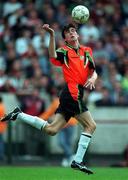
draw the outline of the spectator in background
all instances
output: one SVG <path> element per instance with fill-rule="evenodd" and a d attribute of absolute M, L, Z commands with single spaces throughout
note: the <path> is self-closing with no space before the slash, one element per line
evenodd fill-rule
<path fill-rule="evenodd" d="M 8 78 L 0 88 L 0 92 L 6 92 L 15 93 L 16 92 L 16 88 L 14 87 L 9 79 Z"/>
<path fill-rule="evenodd" d="M 55 14 L 56 16 L 56 13 L 51 4 L 49 3 L 45 3 L 45 5 L 44 3 L 42 7 L 43 15 L 43 20 L 46 22 L 50 22 L 48 23 L 52 24 L 56 18 Z"/>
<path fill-rule="evenodd" d="M 12 14 L 10 13 L 14 13 L 14 12 L 22 7 L 22 3 L 21 3 L 17 0 L 8 0 L 10 1 L 6 1 L 4 4 L 3 9 L 3 15 L 6 16 Z"/>
<path fill-rule="evenodd" d="M 43 112 L 45 108 L 45 104 L 43 99 L 41 98 L 40 97 L 39 90 L 35 88 L 30 94 L 21 94 L 20 92 L 19 96 L 21 104 L 21 109 L 25 112 L 31 115 L 37 116 L 42 112 Z"/>
<path fill-rule="evenodd" d="M 67 8 L 65 2 L 60 3 L 57 7 L 57 20 L 59 25 L 62 26 L 63 26 L 64 23 L 65 25 L 68 20 L 68 16 L 65 16 L 66 13 L 66 15 L 70 12 L 66 10 L 68 9 Z"/>
<path fill-rule="evenodd" d="M 27 52 L 28 54 L 29 46 L 31 43 L 31 31 L 30 31 L 26 29 L 21 32 L 21 36 L 16 39 L 15 44 L 16 53 L 20 56 L 22 56 L 26 54 Z"/>
<path fill-rule="evenodd" d="M 38 16 L 38 11 L 37 11 L 34 9 L 33 9 L 29 12 L 28 13 L 28 18 L 26 23 L 27 27 L 32 28 L 35 26 L 38 26 L 38 28 L 41 23 L 41 21 Z"/>
<path fill-rule="evenodd" d="M 3 161 L 4 160 L 5 150 L 4 142 L 3 138 L 3 134 L 6 130 L 7 126 L 7 123 L 5 122 L 0 122 L 0 161 Z M 0 98 L 0 117 L 4 117 L 3 116 L 5 113 L 5 108 L 1 95 Z"/>
<path fill-rule="evenodd" d="M 95 41 L 94 42 L 98 40 L 100 36 L 99 31 L 99 30 L 94 23 L 93 19 L 90 19 L 86 25 L 85 24 L 80 27 L 80 31 L 81 39 L 83 44 L 86 44 L 91 40 Z"/>
<path fill-rule="evenodd" d="M 63 151 L 63 158 L 61 164 L 63 167 L 67 167 L 70 166 L 73 159 L 74 154 L 74 150 L 72 145 L 74 130 L 75 132 L 75 126 L 77 122 L 76 122 L 75 118 L 71 118 L 69 121 L 68 125 L 61 130 L 58 135 L 59 144 L 61 147 Z"/>
<path fill-rule="evenodd" d="M 109 90 L 105 87 L 103 87 L 102 90 L 102 98 L 98 100 L 95 101 L 96 106 L 110 106 L 114 105 L 114 104 L 111 97 L 109 93 Z"/>

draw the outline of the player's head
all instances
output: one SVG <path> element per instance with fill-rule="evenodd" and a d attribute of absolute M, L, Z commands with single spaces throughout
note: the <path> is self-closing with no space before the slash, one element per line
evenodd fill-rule
<path fill-rule="evenodd" d="M 77 40 L 79 36 L 77 32 L 77 27 L 73 24 L 69 24 L 65 26 L 62 28 L 62 35 L 63 39 L 67 42 L 70 41 Z"/>

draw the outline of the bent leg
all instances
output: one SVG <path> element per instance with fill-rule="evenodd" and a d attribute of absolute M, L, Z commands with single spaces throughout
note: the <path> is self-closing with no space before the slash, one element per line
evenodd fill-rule
<path fill-rule="evenodd" d="M 26 114 L 27 113 L 20 112 L 17 117 L 17 119 L 18 119 L 38 129 L 44 131 L 48 134 L 51 135 L 55 135 L 66 123 L 65 119 L 64 119 L 63 115 L 62 115 L 59 113 L 58 112 L 55 116 L 55 118 L 51 124 L 50 124 L 46 121 L 38 117 Z"/>
<path fill-rule="evenodd" d="M 42 130 L 43 130 L 48 134 L 53 136 L 54 135 L 61 129 L 63 128 L 66 123 L 66 122 L 63 115 L 59 113 L 58 112 L 55 116 L 55 117 L 52 123 L 50 125 L 49 123 L 47 124 L 46 125 Z"/>

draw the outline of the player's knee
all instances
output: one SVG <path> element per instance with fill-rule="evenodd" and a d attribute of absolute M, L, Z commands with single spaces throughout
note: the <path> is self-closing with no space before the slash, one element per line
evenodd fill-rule
<path fill-rule="evenodd" d="M 89 123 L 85 124 L 85 130 L 90 131 L 88 132 L 93 133 L 94 132 L 96 128 L 96 124 L 95 121 L 90 121 Z"/>
<path fill-rule="evenodd" d="M 88 129 L 89 129 L 91 133 L 92 131 L 92 134 L 95 130 L 96 128 L 96 124 L 93 120 L 89 125 Z"/>
<path fill-rule="evenodd" d="M 96 127 L 96 122 L 94 120 L 91 125 L 92 130 L 95 131 Z"/>
<path fill-rule="evenodd" d="M 47 134 L 52 135 L 50 136 L 55 136 L 57 134 L 57 130 L 51 129 L 50 128 L 47 132 Z"/>
<path fill-rule="evenodd" d="M 49 135 L 54 136 L 58 133 L 57 132 L 51 131 L 49 134 Z"/>
<path fill-rule="evenodd" d="M 58 131 L 57 128 L 56 128 L 50 124 L 48 126 L 44 128 L 45 132 L 49 135 L 53 136 L 57 134 Z"/>

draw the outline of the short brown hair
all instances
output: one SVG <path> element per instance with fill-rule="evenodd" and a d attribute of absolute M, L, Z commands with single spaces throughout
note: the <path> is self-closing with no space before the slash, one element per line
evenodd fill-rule
<path fill-rule="evenodd" d="M 72 23 L 73 24 L 70 24 L 63 26 L 62 30 L 62 34 L 61 32 L 63 38 L 65 38 L 65 31 L 68 31 L 71 27 L 76 29 L 77 31 L 77 29 L 76 25 Z"/>

